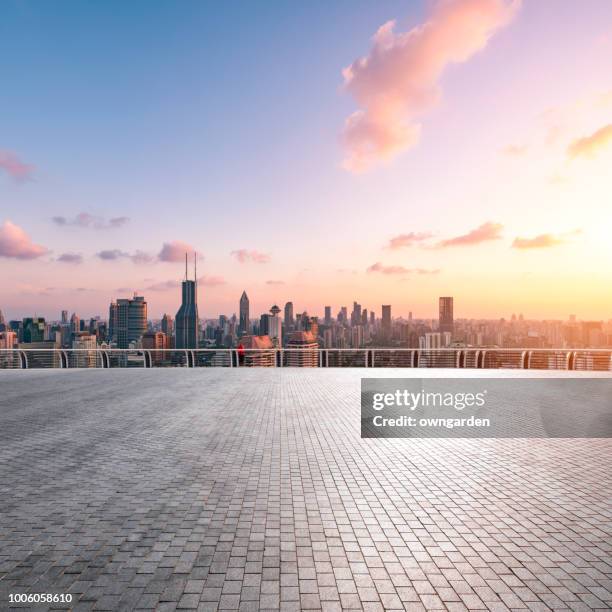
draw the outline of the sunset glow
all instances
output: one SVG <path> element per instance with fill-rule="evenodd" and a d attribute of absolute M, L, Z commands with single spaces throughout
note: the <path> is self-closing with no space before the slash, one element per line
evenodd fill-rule
<path fill-rule="evenodd" d="M 82 316 L 104 315 L 111 299 L 143 292 L 152 317 L 177 310 L 185 252 L 198 254 L 200 318 L 235 312 L 243 289 L 247 291 L 255 312 L 292 300 L 298 310 L 320 315 L 326 303 L 336 310 L 357 300 L 370 310 L 393 303 L 394 316 L 437 317 L 437 296 L 454 295 L 456 317 L 524 317 L 606 319 L 612 318 L 612 2 L 591 0 L 579 4 L 566 0 L 447 0 L 382 2 L 351 2 L 220 6 L 196 2 L 158 2 L 147 18 L 148 4 L 73 3 L 68 14 L 51 3 L 8 2 L 0 10 L 0 76 L 5 85 L 0 101 L 0 272 L 4 280 L 0 307 L 8 318 L 34 313 L 55 318 L 62 308 L 78 309 Z M 232 22 L 232 36 L 218 26 Z"/>

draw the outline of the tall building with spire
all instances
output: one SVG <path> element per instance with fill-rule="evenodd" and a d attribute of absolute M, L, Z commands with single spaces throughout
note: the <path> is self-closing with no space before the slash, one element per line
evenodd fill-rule
<path fill-rule="evenodd" d="M 175 319 L 175 345 L 177 349 L 194 349 L 198 348 L 199 342 L 199 321 L 197 301 L 197 265 L 196 256 L 194 253 L 194 280 L 188 280 L 187 257 L 186 253 L 185 260 L 185 279 L 182 283 L 182 302 Z"/>
<path fill-rule="evenodd" d="M 249 299 L 245 291 L 244 290 L 240 299 L 239 310 L 239 336 L 244 335 L 250 335 L 250 330 Z"/>

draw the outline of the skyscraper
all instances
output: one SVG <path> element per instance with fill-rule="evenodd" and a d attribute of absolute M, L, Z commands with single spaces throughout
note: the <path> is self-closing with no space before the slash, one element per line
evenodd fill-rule
<path fill-rule="evenodd" d="M 280 313 L 280 309 L 277 305 L 273 305 L 270 310 L 270 316 L 267 321 L 268 325 L 268 333 L 274 345 L 278 347 L 282 345 L 282 324 L 281 320 L 278 315 Z"/>
<path fill-rule="evenodd" d="M 439 297 L 439 330 L 441 333 L 446 332 L 450 332 L 452 336 L 454 330 L 453 307 L 453 297 Z"/>
<path fill-rule="evenodd" d="M 118 348 L 129 348 L 131 343 L 137 343 L 147 331 L 147 303 L 142 296 L 135 296 L 131 299 L 125 298 L 116 300 L 110 304 L 109 313 L 109 340 L 116 343 Z"/>
<path fill-rule="evenodd" d="M 177 349 L 191 349 L 198 348 L 198 342 L 199 322 L 197 300 L 197 268 L 195 272 L 196 276 L 194 280 L 188 280 L 187 261 L 187 253 L 185 259 L 185 279 L 182 283 L 182 302 L 175 319 L 176 340 L 175 344 Z M 194 254 L 194 269 L 196 265 Z"/>
<path fill-rule="evenodd" d="M 293 302 L 286 302 L 284 309 L 284 324 L 287 332 L 294 328 L 294 321 Z"/>
<path fill-rule="evenodd" d="M 240 299 L 239 310 L 239 325 L 238 334 L 239 336 L 246 335 L 250 335 L 250 326 L 249 303 L 249 298 L 244 290 Z"/>
<path fill-rule="evenodd" d="M 391 305 L 382 305 L 382 330 L 383 340 L 388 343 L 391 339 Z"/>
<path fill-rule="evenodd" d="M 164 314 L 161 321 L 161 331 L 166 335 L 168 345 L 167 348 L 174 348 L 174 322 L 172 318 L 169 314 Z"/>
<path fill-rule="evenodd" d="M 331 325 L 331 306 L 325 306 L 325 314 L 324 321 L 327 326 Z"/>

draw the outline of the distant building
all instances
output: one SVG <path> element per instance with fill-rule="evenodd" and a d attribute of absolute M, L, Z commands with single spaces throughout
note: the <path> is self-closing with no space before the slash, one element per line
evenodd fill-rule
<path fill-rule="evenodd" d="M 331 311 L 331 306 L 325 306 L 325 310 L 324 321 L 325 325 L 329 326 L 332 322 Z"/>
<path fill-rule="evenodd" d="M 147 332 L 142 337 L 142 348 L 151 351 L 151 355 L 152 365 L 158 364 L 170 357 L 164 350 L 170 348 L 169 344 L 170 344 L 168 336 L 162 331 L 156 332 Z"/>
<path fill-rule="evenodd" d="M 295 322 L 294 317 L 293 302 L 286 302 L 284 309 L 284 323 L 286 331 L 288 332 L 293 330 Z"/>
<path fill-rule="evenodd" d="M 187 258 L 186 260 L 185 280 L 182 283 L 182 303 L 176 315 L 175 324 L 175 345 L 177 349 L 197 349 L 199 345 L 199 321 L 197 299 L 197 278 L 192 281 L 187 279 Z"/>
<path fill-rule="evenodd" d="M 250 328 L 250 307 L 249 298 L 244 290 L 240 299 L 239 308 L 239 323 L 238 336 L 249 335 L 251 331 Z"/>
<path fill-rule="evenodd" d="M 381 328 L 383 340 L 385 344 L 389 343 L 391 339 L 391 305 L 382 305 L 382 319 Z"/>
<path fill-rule="evenodd" d="M 137 344 L 147 330 L 147 303 L 143 297 L 135 295 L 132 299 L 122 298 L 118 299 L 110 305 L 109 314 L 109 338 L 111 342 L 115 342 L 118 348 L 126 349 L 130 348 L 130 344 Z"/>
<path fill-rule="evenodd" d="M 12 349 L 16 347 L 18 340 L 17 335 L 14 331 L 5 330 L 0 332 L 0 349 Z"/>
<path fill-rule="evenodd" d="M 453 297 L 439 297 L 439 330 L 441 333 L 448 332 L 452 335 L 454 330 L 453 305 Z"/>
<path fill-rule="evenodd" d="M 287 344 L 287 349 L 292 349 L 285 352 L 286 365 L 292 367 L 317 367 L 319 358 L 318 343 L 312 333 L 308 331 L 296 331 L 289 336 Z"/>
<path fill-rule="evenodd" d="M 161 321 L 161 331 L 166 335 L 168 344 L 168 348 L 174 348 L 174 322 L 172 318 L 169 314 L 164 314 Z"/>
<path fill-rule="evenodd" d="M 268 324 L 268 334 L 274 346 L 278 347 L 282 346 L 282 322 L 279 316 L 280 309 L 277 305 L 273 305 L 270 310 L 270 315 L 267 322 Z"/>
<path fill-rule="evenodd" d="M 37 343 L 44 342 L 45 338 L 45 318 L 24 318 L 22 326 L 22 337 L 24 343 Z"/>
<path fill-rule="evenodd" d="M 267 335 L 247 335 L 240 338 L 240 343 L 245 350 L 240 366 L 264 366 L 271 367 L 275 366 L 276 353 L 275 353 L 273 340 Z"/>

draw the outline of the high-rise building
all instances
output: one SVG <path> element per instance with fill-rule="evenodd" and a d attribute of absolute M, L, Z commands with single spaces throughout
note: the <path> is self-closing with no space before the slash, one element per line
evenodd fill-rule
<path fill-rule="evenodd" d="M 324 322 L 326 326 L 332 325 L 331 324 L 331 306 L 325 306 L 325 311 Z"/>
<path fill-rule="evenodd" d="M 269 321 L 272 315 L 265 313 L 260 316 L 259 329 L 259 335 L 269 335 Z"/>
<path fill-rule="evenodd" d="M 166 348 L 174 348 L 174 322 L 171 316 L 165 313 L 162 318 L 161 323 L 161 331 L 166 335 L 167 341 L 168 346 Z"/>
<path fill-rule="evenodd" d="M 65 325 L 66 324 L 68 324 L 68 311 L 66 310 L 62 310 L 61 313 L 61 323 Z"/>
<path fill-rule="evenodd" d="M 361 305 L 354 301 L 353 306 L 353 310 L 351 314 L 351 325 L 360 325 L 361 323 Z"/>
<path fill-rule="evenodd" d="M 244 290 L 240 298 L 239 309 L 239 325 L 238 334 L 239 336 L 246 335 L 250 335 L 250 325 L 249 302 L 249 298 Z"/>
<path fill-rule="evenodd" d="M 137 344 L 147 330 L 147 303 L 142 296 L 134 295 L 133 299 L 123 298 L 117 299 L 116 302 L 111 303 L 109 311 L 109 339 L 117 344 L 117 348 L 130 348 L 131 343 Z"/>
<path fill-rule="evenodd" d="M 198 348 L 199 342 L 199 321 L 197 299 L 197 272 L 196 270 L 194 280 L 188 280 L 187 261 L 187 255 L 186 253 L 185 264 L 185 279 L 182 283 L 182 302 L 175 319 L 175 333 L 176 331 L 175 345 L 177 349 L 194 349 Z"/>
<path fill-rule="evenodd" d="M 12 331 L 6 330 L 0 332 L 0 349 L 13 349 L 17 344 L 17 334 Z"/>
<path fill-rule="evenodd" d="M 382 305 L 382 322 L 381 324 L 382 334 L 384 342 L 389 342 L 391 339 L 391 305 Z"/>
<path fill-rule="evenodd" d="M 441 333 L 446 332 L 450 332 L 452 336 L 454 330 L 453 307 L 453 297 L 439 297 L 439 330 Z"/>
<path fill-rule="evenodd" d="M 24 343 L 28 343 L 43 342 L 45 339 L 45 318 L 23 318 L 23 333 L 22 335 Z"/>
<path fill-rule="evenodd" d="M 287 332 L 293 329 L 295 324 L 294 320 L 294 316 L 293 303 L 291 302 L 286 302 L 284 309 L 284 322 L 285 328 Z"/>
<path fill-rule="evenodd" d="M 302 367 L 317 367 L 319 358 L 318 343 L 313 335 L 310 331 L 296 331 L 290 335 L 287 344 L 287 348 L 292 350 L 287 351 L 285 355 L 287 366 Z"/>
<path fill-rule="evenodd" d="M 273 305 L 270 310 L 270 315 L 267 322 L 268 324 L 268 334 L 274 346 L 280 347 L 282 344 L 282 323 L 280 317 L 277 315 L 281 312 L 280 309 L 277 305 Z"/>

